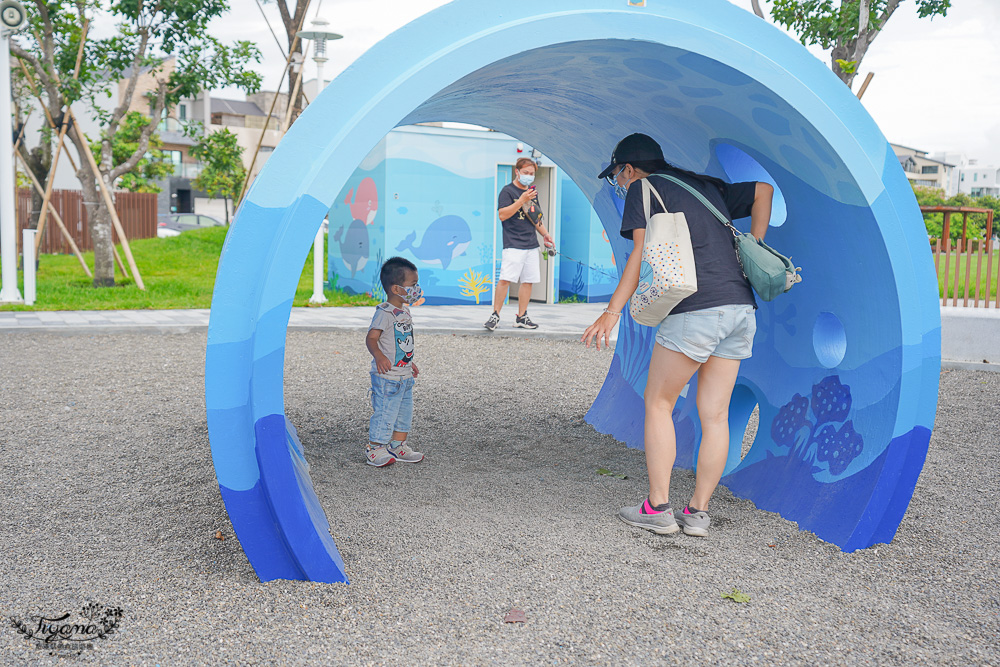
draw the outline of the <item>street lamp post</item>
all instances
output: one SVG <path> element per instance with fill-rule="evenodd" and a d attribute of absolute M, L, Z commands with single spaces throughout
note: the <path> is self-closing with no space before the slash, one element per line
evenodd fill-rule
<path fill-rule="evenodd" d="M 26 10 L 17 0 L 3 0 L 0 4 L 0 261 L 2 265 L 0 272 L 0 302 L 23 302 L 18 287 L 17 268 L 16 223 L 13 150 L 12 134 L 10 124 L 12 113 L 12 93 L 9 63 L 10 55 L 9 40 L 11 35 L 26 24 Z"/>
<path fill-rule="evenodd" d="M 311 23 L 315 30 L 297 32 L 299 39 L 310 39 L 314 41 L 314 54 L 313 58 L 317 68 L 317 96 L 325 86 L 323 75 L 323 65 L 328 59 L 326 55 L 326 42 L 342 38 L 342 35 L 324 30 L 329 23 L 321 18 L 316 18 Z M 324 232 L 321 224 L 314 241 L 314 250 L 313 293 L 309 300 L 310 303 L 323 303 L 327 301 L 323 292 L 323 286 Z M 293 100 L 289 100 L 290 105 Z"/>

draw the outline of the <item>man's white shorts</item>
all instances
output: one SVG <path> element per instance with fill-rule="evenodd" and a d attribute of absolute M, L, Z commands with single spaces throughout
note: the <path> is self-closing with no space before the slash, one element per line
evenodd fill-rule
<path fill-rule="evenodd" d="M 540 283 L 540 260 L 539 247 L 529 249 L 507 248 L 502 250 L 501 265 L 499 280 L 518 283 Z"/>

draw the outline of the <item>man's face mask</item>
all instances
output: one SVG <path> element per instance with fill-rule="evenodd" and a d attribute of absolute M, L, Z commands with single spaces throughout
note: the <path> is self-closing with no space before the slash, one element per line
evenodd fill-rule
<path fill-rule="evenodd" d="M 526 187 L 531 186 L 534 180 L 534 175 L 521 173 L 518 178 L 520 183 Z"/>
<path fill-rule="evenodd" d="M 422 296 L 423 294 L 421 287 L 418 285 L 408 286 L 398 285 L 406 292 L 402 295 L 403 301 L 409 305 L 415 304 Z"/>

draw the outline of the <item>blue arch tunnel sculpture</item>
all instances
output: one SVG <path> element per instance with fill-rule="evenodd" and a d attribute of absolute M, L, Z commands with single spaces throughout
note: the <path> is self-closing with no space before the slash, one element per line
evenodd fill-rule
<path fill-rule="evenodd" d="M 498 3 L 458 0 L 410 23 L 375 46 L 328 86 L 289 130 L 248 193 L 225 242 L 213 299 L 206 357 L 206 397 L 212 453 L 222 496 L 247 557 L 260 578 L 346 581 L 345 570 L 312 485 L 296 432 L 283 413 L 284 346 L 295 286 L 318 226 L 354 169 L 387 132 L 398 125 L 440 121 L 470 122 L 505 132 L 538 148 L 569 174 L 591 202 L 607 230 L 619 268 L 632 248 L 617 233 L 621 218 L 610 188 L 596 179 L 618 138 L 633 132 L 646 132 L 661 144 L 669 162 L 731 180 L 768 180 L 782 195 L 767 239 L 803 266 L 804 283 L 759 310 L 754 356 L 743 364 L 731 408 L 733 443 L 723 482 L 732 490 L 848 551 L 891 540 L 907 507 L 926 454 L 936 408 L 940 355 L 940 319 L 929 247 L 913 194 L 888 143 L 851 91 L 797 43 L 753 15 L 723 0 L 665 1 L 645 8 L 628 6 L 626 0 L 549 0 L 544 3 Z M 642 447 L 643 395 L 653 332 L 625 316 L 609 374 L 587 417 L 592 426 L 635 447 Z M 694 400 L 677 404 L 678 465 L 694 466 L 700 436 Z M 760 423 L 753 447 L 741 460 L 740 438 L 756 406 Z"/>

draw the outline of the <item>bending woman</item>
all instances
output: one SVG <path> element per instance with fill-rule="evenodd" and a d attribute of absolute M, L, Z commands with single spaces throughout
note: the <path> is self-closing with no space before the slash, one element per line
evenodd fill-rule
<path fill-rule="evenodd" d="M 645 448 L 649 485 L 649 496 L 639 505 L 621 508 L 619 516 L 623 522 L 661 534 L 674 533 L 681 527 L 687 535 L 707 536 L 710 523 L 709 502 L 725 467 L 729 446 L 728 410 L 741 360 L 750 357 L 756 327 L 754 294 L 741 269 L 730 230 L 687 190 L 663 178 L 648 179 L 671 213 L 684 212 L 690 231 L 699 290 L 679 303 L 658 326 L 645 389 Z M 660 146 L 648 135 L 632 134 L 621 140 L 613 151 L 610 165 L 599 175 L 613 185 L 616 195 L 625 199 L 621 235 L 635 243 L 607 309 L 585 332 L 582 339 L 587 345 L 605 343 L 638 284 L 646 226 L 641 179 L 656 173 L 670 174 L 693 187 L 731 219 L 751 216 L 751 234 L 763 240 L 770 219 L 773 189 L 769 184 L 754 182 L 729 184 L 715 178 L 684 171 L 666 163 Z M 681 510 L 672 511 L 669 496 L 670 479 L 677 449 L 672 413 L 681 391 L 697 371 L 698 375 L 696 403 L 702 429 L 694 494 Z M 655 197 L 651 197 L 650 215 L 663 212 Z"/>

